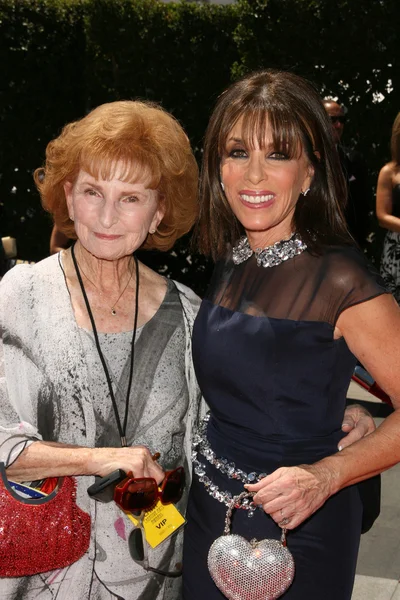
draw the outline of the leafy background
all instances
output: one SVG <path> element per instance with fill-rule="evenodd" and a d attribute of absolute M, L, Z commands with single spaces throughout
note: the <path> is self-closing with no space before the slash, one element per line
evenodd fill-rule
<path fill-rule="evenodd" d="M 58 134 L 65 123 L 81 117 L 98 104 L 118 99 L 145 98 L 157 101 L 178 118 L 188 133 L 200 163 L 202 140 L 209 115 L 218 95 L 231 81 L 252 69 L 274 67 L 295 71 L 315 83 L 322 95 L 338 96 L 349 110 L 345 133 L 345 143 L 360 150 L 368 163 L 373 187 L 380 167 L 389 159 L 390 129 L 400 106 L 398 27 L 400 20 L 400 3 L 396 0 L 241 0 L 224 6 L 186 2 L 166 3 L 155 0 L 0 0 L 0 58 L 2 69 L 0 85 L 0 200 L 3 206 L 0 233 L 17 237 L 19 258 L 37 261 L 48 254 L 51 219 L 43 210 L 32 180 L 32 171 L 43 163 L 46 144 Z M 156 269 L 185 283 L 201 293 L 212 268 L 206 260 L 189 252 L 187 235 L 169 254 L 148 253 L 142 258 Z M 365 205 L 370 217 L 371 241 L 367 252 L 373 261 L 379 261 L 383 232 L 377 225 L 372 206 Z"/>

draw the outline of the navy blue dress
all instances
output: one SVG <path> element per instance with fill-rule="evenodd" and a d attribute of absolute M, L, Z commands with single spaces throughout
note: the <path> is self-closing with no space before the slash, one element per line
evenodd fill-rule
<path fill-rule="evenodd" d="M 212 410 L 207 429 L 208 440 L 217 457 L 225 457 L 245 472 L 270 473 L 280 467 L 311 463 L 337 452 L 348 386 L 356 361 L 343 338 L 334 340 L 334 327 L 339 314 L 351 305 L 366 301 L 386 292 L 382 280 L 359 251 L 351 247 L 330 247 L 320 256 L 313 256 L 307 251 L 273 268 L 258 267 L 254 256 L 237 266 L 230 259 L 217 264 L 210 288 L 202 304 L 194 326 L 193 353 L 196 372 L 203 395 Z M 294 556 L 296 571 L 294 582 L 282 598 L 286 600 L 350 600 L 353 585 L 360 535 L 362 507 L 357 487 L 351 486 L 339 492 L 298 528 L 288 533 L 288 546 Z M 209 495 L 200 479 L 195 475 L 189 497 L 188 518 L 185 535 L 183 588 L 184 600 L 221 600 L 225 598 L 212 581 L 207 568 L 207 554 L 212 543 L 223 531 L 226 506 Z M 260 508 L 249 518 L 246 510 L 235 510 L 232 531 L 249 539 L 280 538 L 280 528 Z M 221 490 L 237 494 L 243 491 L 243 483 L 229 478 L 199 455 L 207 476 Z"/>

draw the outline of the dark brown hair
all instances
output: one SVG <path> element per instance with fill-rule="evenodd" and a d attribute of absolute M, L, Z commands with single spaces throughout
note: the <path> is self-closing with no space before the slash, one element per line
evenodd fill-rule
<path fill-rule="evenodd" d="M 178 238 L 190 230 L 197 216 L 198 168 L 187 137 L 177 120 L 155 103 L 134 101 L 117 101 L 99 106 L 82 119 L 66 125 L 59 136 L 48 144 L 46 151 L 46 161 L 44 167 L 35 171 L 34 178 L 40 193 L 44 208 L 51 213 L 59 230 L 72 239 L 76 239 L 74 224 L 69 218 L 63 185 L 66 181 L 75 182 L 81 168 L 95 177 L 112 178 L 115 171 L 116 163 L 120 161 L 125 165 L 124 180 L 133 181 L 142 173 L 149 174 L 149 187 L 157 189 L 165 207 L 165 214 L 156 232 L 148 235 L 142 248 L 165 250 L 170 249 Z"/>
<path fill-rule="evenodd" d="M 203 164 L 200 182 L 200 215 L 195 238 L 200 251 L 217 259 L 225 253 L 227 246 L 234 245 L 243 233 L 243 227 L 233 213 L 220 185 L 220 167 L 228 136 L 235 124 L 242 118 L 242 133 L 245 143 L 251 146 L 255 139 L 263 147 L 267 125 L 272 128 L 274 149 L 278 152 L 283 152 L 292 158 L 304 151 L 314 170 L 314 175 L 310 191 L 306 196 L 300 195 L 295 209 L 293 226 L 307 244 L 311 251 L 318 253 L 324 244 L 349 243 L 351 239 L 344 220 L 343 212 L 347 197 L 346 185 L 337 151 L 332 136 L 331 125 L 319 95 L 313 85 L 304 79 L 292 73 L 272 70 L 266 70 L 250 74 L 230 86 L 219 98 L 210 120 L 205 136 Z"/>
<path fill-rule="evenodd" d="M 400 113 L 398 113 L 393 125 L 392 129 L 391 140 L 391 152 L 392 160 L 396 165 L 400 165 Z"/>

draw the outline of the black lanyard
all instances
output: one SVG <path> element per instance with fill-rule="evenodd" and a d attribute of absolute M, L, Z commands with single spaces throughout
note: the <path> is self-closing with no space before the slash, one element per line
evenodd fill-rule
<path fill-rule="evenodd" d="M 133 374 L 136 332 L 137 330 L 139 287 L 139 271 L 138 260 L 135 254 L 133 256 L 135 262 L 136 276 L 135 307 L 134 326 L 131 344 L 130 363 L 130 372 L 126 397 L 124 423 L 122 427 L 111 380 L 107 365 L 102 352 L 93 315 L 88 299 L 83 282 L 76 258 L 73 245 L 71 248 L 71 254 L 75 269 L 87 310 L 91 323 L 97 350 L 106 378 L 119 433 L 122 447 L 127 447 L 126 432 L 130 396 Z"/>

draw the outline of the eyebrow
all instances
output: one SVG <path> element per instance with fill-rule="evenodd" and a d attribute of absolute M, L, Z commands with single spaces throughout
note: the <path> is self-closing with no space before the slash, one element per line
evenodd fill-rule
<path fill-rule="evenodd" d="M 237 143 L 244 144 L 245 146 L 246 142 L 241 138 L 233 137 L 231 137 L 226 140 L 226 144 L 231 143 Z M 274 149 L 274 145 L 272 141 L 271 143 L 265 146 L 265 150 L 269 150 Z"/>
<path fill-rule="evenodd" d="M 81 181 L 79 185 L 84 186 L 88 185 L 88 186 L 96 188 L 102 190 L 103 186 L 94 178 L 93 177 L 93 181 L 89 180 L 86 179 Z M 125 195 L 138 194 L 143 193 L 143 191 L 139 190 L 123 190 L 121 194 L 121 195 Z M 128 185 L 141 185 L 136 182 L 130 182 L 132 183 L 128 183 Z M 150 188 L 145 187 L 145 191 Z"/>
<path fill-rule="evenodd" d="M 80 181 L 79 185 L 88 185 L 92 187 L 94 187 L 101 188 L 101 184 L 97 183 L 97 180 L 93 178 L 93 180 L 92 181 L 85 179 Z"/>

